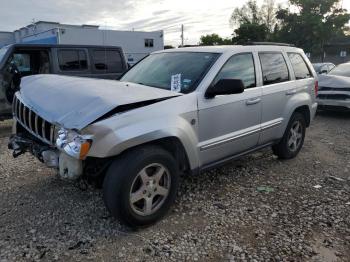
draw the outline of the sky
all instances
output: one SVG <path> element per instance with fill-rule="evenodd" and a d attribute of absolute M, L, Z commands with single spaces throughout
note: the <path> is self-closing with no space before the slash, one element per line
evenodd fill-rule
<path fill-rule="evenodd" d="M 231 36 L 233 29 L 229 22 L 231 14 L 235 7 L 242 6 L 247 0 L 0 0 L 0 31 L 12 31 L 29 24 L 34 20 L 37 21 L 43 20 L 71 24 L 88 24 L 99 25 L 103 28 L 121 30 L 149 31 L 164 30 L 165 43 L 176 46 L 181 43 L 181 24 L 184 24 L 184 32 L 185 44 L 198 44 L 201 35 L 212 33 L 216 33 L 223 37 L 227 37 Z M 350 10 L 350 0 L 343 0 L 343 7 Z M 277 0 L 278 3 L 286 4 L 286 0 Z M 264 1 L 258 0 L 258 3 Z"/>

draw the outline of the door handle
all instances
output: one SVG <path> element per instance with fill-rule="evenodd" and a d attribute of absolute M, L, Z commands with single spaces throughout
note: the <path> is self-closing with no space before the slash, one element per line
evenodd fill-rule
<path fill-rule="evenodd" d="M 290 90 L 286 92 L 286 94 L 287 96 L 296 94 L 297 92 L 297 90 L 295 89 L 291 90 Z"/>
<path fill-rule="evenodd" d="M 246 105 L 253 105 L 259 103 L 261 100 L 261 98 L 253 98 L 255 99 L 251 99 L 246 101 Z"/>

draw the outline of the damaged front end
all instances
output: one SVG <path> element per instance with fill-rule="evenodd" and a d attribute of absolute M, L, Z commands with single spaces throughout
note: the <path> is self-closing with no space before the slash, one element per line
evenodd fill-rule
<path fill-rule="evenodd" d="M 44 163 L 49 167 L 54 167 L 52 168 L 58 167 L 58 151 L 36 139 L 29 134 L 25 133 L 18 133 L 11 136 L 8 144 L 8 148 L 13 151 L 13 157 L 16 158 L 24 153 L 29 152 L 33 155 L 43 163 Z"/>
<path fill-rule="evenodd" d="M 31 153 L 40 161 L 49 167 L 58 169 L 59 173 L 62 178 L 75 180 L 82 176 L 83 172 L 83 161 L 86 157 L 91 146 L 92 141 L 90 136 L 81 136 L 76 132 L 63 129 L 43 119 L 30 108 L 26 105 L 16 96 L 13 103 L 13 113 L 14 119 L 13 130 L 13 134 L 10 138 L 8 148 L 13 151 L 13 157 L 17 157 L 27 152 Z"/>

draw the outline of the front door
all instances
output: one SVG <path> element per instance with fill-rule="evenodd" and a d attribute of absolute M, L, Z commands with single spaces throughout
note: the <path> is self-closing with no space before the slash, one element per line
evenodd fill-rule
<path fill-rule="evenodd" d="M 261 113 L 261 87 L 257 87 L 254 58 L 252 53 L 241 53 L 233 56 L 227 61 L 213 81 L 212 86 L 221 79 L 241 79 L 245 86 L 244 92 L 240 94 L 224 95 L 217 96 L 211 99 L 206 99 L 202 93 L 198 99 L 199 115 L 199 147 L 201 162 L 201 166 L 204 166 L 247 150 L 256 146 L 259 141 Z"/>

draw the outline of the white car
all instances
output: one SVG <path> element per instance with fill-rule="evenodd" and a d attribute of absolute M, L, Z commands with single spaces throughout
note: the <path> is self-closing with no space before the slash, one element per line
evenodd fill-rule
<path fill-rule="evenodd" d="M 345 63 L 337 66 L 326 75 L 319 75 L 319 90 L 317 98 L 317 101 L 320 109 L 350 109 L 350 63 Z"/>

